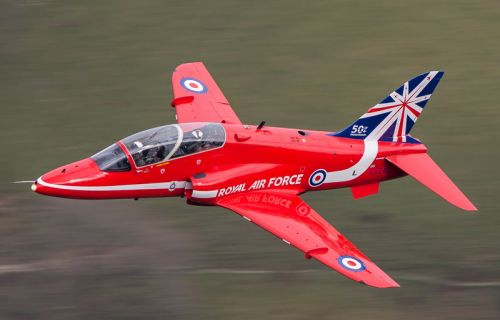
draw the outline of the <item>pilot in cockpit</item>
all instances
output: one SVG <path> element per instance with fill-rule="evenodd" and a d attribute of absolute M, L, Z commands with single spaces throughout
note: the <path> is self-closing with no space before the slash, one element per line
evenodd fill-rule
<path fill-rule="evenodd" d="M 142 152 L 146 152 L 146 153 L 143 158 L 144 159 L 145 165 L 153 164 L 162 161 L 166 156 L 166 149 L 164 145 L 156 145 Z"/>
<path fill-rule="evenodd" d="M 134 154 L 133 156 L 137 166 L 139 167 L 156 163 L 161 161 L 165 158 L 167 154 L 166 149 L 164 145 L 149 145 L 145 146 L 139 141 L 135 141 L 134 144 L 140 151 Z"/>

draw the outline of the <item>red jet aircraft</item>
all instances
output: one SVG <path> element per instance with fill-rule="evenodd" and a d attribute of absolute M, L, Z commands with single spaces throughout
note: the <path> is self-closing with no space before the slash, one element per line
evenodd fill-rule
<path fill-rule="evenodd" d="M 307 259 L 313 257 L 347 277 L 370 286 L 379 287 L 399 287 L 397 283 L 386 274 L 298 196 L 305 192 L 349 187 L 355 199 L 378 193 L 380 182 L 409 175 L 455 206 L 465 210 L 478 210 L 427 154 L 427 147 L 409 134 L 444 72 L 433 71 L 422 74 L 405 83 L 372 108 L 351 125 L 339 132 L 328 132 L 282 128 L 264 126 L 264 122 L 257 126 L 243 125 L 202 62 L 197 62 L 179 65 L 172 76 L 174 98 L 171 104 L 176 113 L 177 124 L 166 125 L 137 133 L 115 143 L 91 157 L 60 167 L 41 176 L 32 186 L 32 190 L 41 194 L 60 197 L 84 199 L 142 198 L 149 197 L 186 197 L 187 203 L 199 205 L 217 205 L 231 210 L 275 235 L 280 239 L 304 252 Z"/>

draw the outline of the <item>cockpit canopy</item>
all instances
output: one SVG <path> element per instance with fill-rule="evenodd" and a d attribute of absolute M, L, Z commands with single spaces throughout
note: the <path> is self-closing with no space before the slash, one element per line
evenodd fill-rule
<path fill-rule="evenodd" d="M 122 140 L 123 143 L 131 155 L 137 167 L 141 167 L 166 160 L 171 156 L 178 142 L 179 138 L 182 138 L 182 134 L 179 126 L 172 125 L 165 126 L 149 129 L 130 136 Z"/>
<path fill-rule="evenodd" d="M 134 160 L 136 167 L 141 167 L 200 152 L 220 147 L 224 144 L 226 137 L 225 131 L 222 125 L 215 123 L 184 123 L 180 124 L 168 125 L 145 130 L 121 140 Z M 125 155 L 118 145 L 114 144 L 93 156 L 92 157 L 103 171 L 125 171 L 130 170 L 130 165 Z"/>
<path fill-rule="evenodd" d="M 127 171 L 131 170 L 131 166 L 128 160 L 126 155 L 123 151 L 118 144 L 115 143 L 101 151 L 91 157 L 97 164 L 101 171 Z"/>

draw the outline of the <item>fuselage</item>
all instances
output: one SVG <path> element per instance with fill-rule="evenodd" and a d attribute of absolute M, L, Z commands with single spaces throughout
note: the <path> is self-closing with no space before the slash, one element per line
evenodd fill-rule
<path fill-rule="evenodd" d="M 111 155 L 120 154 L 127 165 L 109 170 L 103 170 L 99 155 L 62 166 L 41 176 L 32 187 L 36 192 L 53 196 L 86 199 L 136 198 L 186 196 L 190 203 L 214 204 L 218 199 L 244 191 L 271 189 L 288 190 L 293 193 L 358 186 L 401 177 L 404 173 L 384 159 L 386 156 L 402 153 L 417 153 L 426 151 L 424 144 L 395 143 L 376 141 L 370 141 L 332 136 L 330 132 L 272 127 L 263 127 L 222 124 L 191 123 L 182 126 L 174 125 L 161 132 L 171 143 L 163 153 L 173 153 L 160 159 L 144 161 L 144 141 L 140 142 L 137 134 L 117 142 Z M 197 141 L 210 140 L 209 134 L 218 134 L 217 143 L 195 149 Z"/>

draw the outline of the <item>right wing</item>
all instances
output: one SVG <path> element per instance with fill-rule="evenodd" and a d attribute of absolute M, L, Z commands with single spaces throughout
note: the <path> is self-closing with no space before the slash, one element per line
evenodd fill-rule
<path fill-rule="evenodd" d="M 292 191 L 282 190 L 266 190 L 249 192 L 233 195 L 219 200 L 216 204 L 231 210 L 268 231 L 284 241 L 294 246 L 305 253 L 306 258 L 313 257 L 347 277 L 370 286 L 383 288 L 400 286 L 380 269 L 349 241 Z"/>
<path fill-rule="evenodd" d="M 178 66 L 172 76 L 172 83 L 174 98 L 170 104 L 176 109 L 177 120 L 179 123 L 190 122 L 216 122 L 234 124 L 241 124 L 241 122 L 231 107 L 228 101 L 202 62 L 195 62 L 191 63 L 186 63 Z"/>

